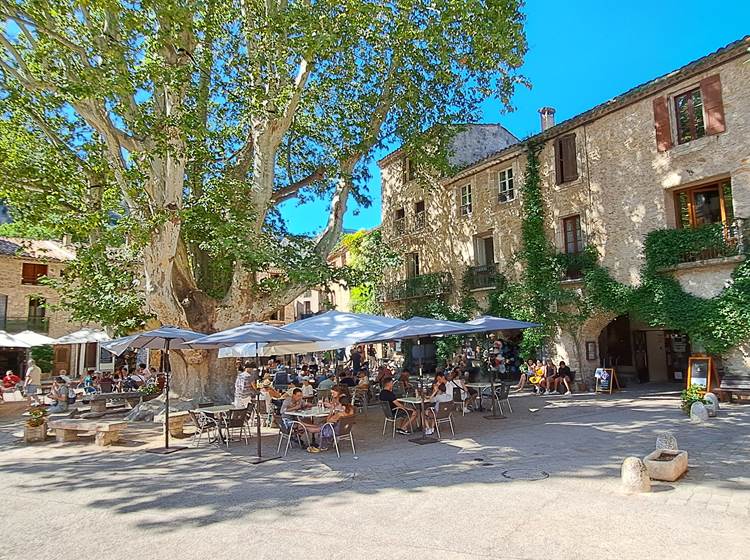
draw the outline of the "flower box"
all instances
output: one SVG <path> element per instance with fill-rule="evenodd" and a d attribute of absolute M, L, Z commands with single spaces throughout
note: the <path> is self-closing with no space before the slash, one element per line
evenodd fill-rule
<path fill-rule="evenodd" d="M 644 458 L 644 463 L 650 478 L 654 480 L 669 481 L 675 481 L 687 471 L 688 467 L 688 455 L 686 451 L 661 449 L 656 449 Z"/>

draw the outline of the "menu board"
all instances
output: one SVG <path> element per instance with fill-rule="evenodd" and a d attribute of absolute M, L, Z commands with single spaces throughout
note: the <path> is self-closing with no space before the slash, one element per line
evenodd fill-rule
<path fill-rule="evenodd" d="M 606 392 L 611 394 L 614 389 L 620 390 L 620 388 L 615 369 L 613 368 L 596 368 L 594 376 L 596 381 L 595 392 Z"/>
<path fill-rule="evenodd" d="M 712 358 L 708 356 L 695 356 L 689 358 L 688 365 L 687 386 L 688 388 L 694 385 L 699 387 L 705 391 L 710 391 L 711 379 L 711 374 L 713 370 L 713 365 Z"/>

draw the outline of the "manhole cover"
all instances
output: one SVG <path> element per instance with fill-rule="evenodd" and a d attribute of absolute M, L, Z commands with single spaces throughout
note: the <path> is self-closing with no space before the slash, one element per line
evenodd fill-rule
<path fill-rule="evenodd" d="M 503 472 L 502 476 L 509 479 L 520 480 L 525 480 L 532 481 L 545 479 L 549 477 L 549 473 L 542 471 L 530 469 L 511 469 Z"/>

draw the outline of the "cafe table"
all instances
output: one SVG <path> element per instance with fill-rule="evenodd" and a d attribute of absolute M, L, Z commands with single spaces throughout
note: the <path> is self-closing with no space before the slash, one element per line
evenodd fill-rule
<path fill-rule="evenodd" d="M 312 419 L 326 418 L 332 412 L 331 409 L 323 407 L 315 407 L 311 408 L 297 411 L 286 411 L 284 415 L 289 416 L 303 418 L 314 418 Z"/>
<path fill-rule="evenodd" d="M 225 441 L 221 426 L 221 422 L 219 422 L 219 417 L 225 416 L 228 411 L 238 408 L 232 405 L 218 405 L 215 406 L 200 408 L 194 410 L 193 412 L 201 412 L 206 413 L 210 416 L 213 416 L 216 421 L 218 437 L 222 445 Z M 227 432 L 227 437 L 230 435 Z"/>
<path fill-rule="evenodd" d="M 492 384 L 488 382 L 477 382 L 473 383 L 466 383 L 466 387 L 476 389 L 478 393 L 479 401 L 479 410 L 480 412 L 484 410 L 483 408 L 482 401 L 483 391 L 486 389 L 491 389 Z"/>

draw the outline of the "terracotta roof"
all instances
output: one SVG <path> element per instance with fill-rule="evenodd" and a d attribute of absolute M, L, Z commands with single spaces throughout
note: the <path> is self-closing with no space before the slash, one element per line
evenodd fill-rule
<path fill-rule="evenodd" d="M 68 248 L 64 246 L 59 242 L 51 240 L 38 240 L 23 238 L 0 237 L 0 256 L 8 256 L 46 261 L 69 261 L 75 259 L 75 252 L 72 248 Z"/>

